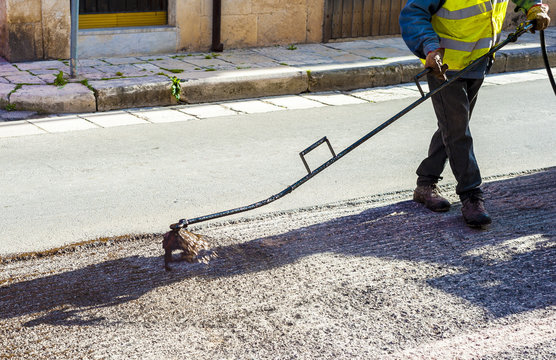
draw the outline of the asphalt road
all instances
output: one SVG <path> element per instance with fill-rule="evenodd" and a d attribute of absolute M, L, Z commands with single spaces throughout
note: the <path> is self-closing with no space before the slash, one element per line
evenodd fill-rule
<path fill-rule="evenodd" d="M 305 211 L 295 210 L 227 224 L 206 224 L 197 230 L 207 237 L 218 256 L 207 264 L 172 262 L 172 272 L 164 272 L 160 236 L 125 239 L 98 246 L 89 246 L 53 256 L 0 263 L 0 358 L 19 359 L 401 359 L 504 359 L 553 360 L 556 354 L 556 286 L 554 274 L 556 259 L 556 168 L 487 182 L 485 192 L 494 221 L 486 232 L 468 228 L 461 219 L 459 203 L 446 213 L 433 213 L 412 201 L 408 192 L 342 202 Z"/>
<path fill-rule="evenodd" d="M 0 139 L 0 255 L 40 250 L 102 237 L 139 233 L 157 233 L 165 231 L 172 222 L 232 208 L 260 200 L 280 191 L 306 174 L 297 153 L 326 134 L 338 152 L 410 103 L 412 98 L 384 102 L 215 118 L 177 123 L 130 126 L 65 133 Z M 324 204 L 343 200 L 412 189 L 415 181 L 414 171 L 425 154 L 435 123 L 430 103 L 425 103 L 285 198 L 251 213 L 246 216 Z M 546 79 L 513 84 L 490 86 L 482 88 L 472 123 L 476 152 L 483 176 L 488 177 L 556 166 L 556 102 Z M 328 152 L 321 148 L 308 158 L 313 169 L 328 158 Z M 444 183 L 449 184 L 454 181 L 448 169 Z"/>

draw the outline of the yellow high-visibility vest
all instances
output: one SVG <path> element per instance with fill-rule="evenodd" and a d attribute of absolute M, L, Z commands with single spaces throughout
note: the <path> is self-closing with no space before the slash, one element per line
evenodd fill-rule
<path fill-rule="evenodd" d="M 433 28 L 440 38 L 440 47 L 445 48 L 444 63 L 448 64 L 450 70 L 460 70 L 464 68 L 476 59 L 485 54 L 500 40 L 500 36 L 509 0 L 446 0 L 445 4 L 433 15 L 431 21 Z"/>

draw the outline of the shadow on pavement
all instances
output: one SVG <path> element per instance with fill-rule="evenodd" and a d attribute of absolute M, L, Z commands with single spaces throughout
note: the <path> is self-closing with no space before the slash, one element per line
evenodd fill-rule
<path fill-rule="evenodd" d="M 103 318 L 81 318 L 79 313 L 94 308 L 108 307 L 132 301 L 159 287 L 196 277 L 215 278 L 263 271 L 295 262 L 306 256 L 330 252 L 359 257 L 376 257 L 456 267 L 462 271 L 450 275 L 426 280 L 429 285 L 462 298 L 485 309 L 497 318 L 556 304 L 555 270 L 556 266 L 556 168 L 552 168 L 531 175 L 488 183 L 484 187 L 488 208 L 494 219 L 493 225 L 486 232 L 467 228 L 461 217 L 459 203 L 454 205 L 450 212 L 442 214 L 432 213 L 411 201 L 406 201 L 381 207 L 371 208 L 358 214 L 298 229 L 282 234 L 241 243 L 239 238 L 233 245 L 215 248 L 220 257 L 208 265 L 200 264 L 173 263 L 174 272 L 164 273 L 161 256 L 151 257 L 131 256 L 103 262 L 75 270 L 0 287 L 0 320 L 34 314 L 40 315 L 24 325 L 32 326 L 44 323 L 63 325 L 89 325 Z"/>

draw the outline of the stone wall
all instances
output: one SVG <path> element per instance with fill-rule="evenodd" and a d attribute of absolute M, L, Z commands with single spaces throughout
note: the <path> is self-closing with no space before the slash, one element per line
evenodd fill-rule
<path fill-rule="evenodd" d="M 322 41 L 323 21 L 325 0 L 222 0 L 222 24 L 221 39 L 225 49 L 262 46 L 281 45 L 296 43 L 317 43 Z M 70 0 L 0 0 L 0 55 L 13 62 L 31 60 L 69 58 L 70 18 Z M 168 41 L 167 46 L 174 47 L 173 51 L 206 51 L 211 48 L 212 36 L 212 0 L 168 0 L 168 19 L 170 27 L 165 31 L 175 31 L 177 42 Z M 556 0 L 546 0 L 551 7 L 552 25 L 556 25 Z M 505 24 L 510 28 L 517 20 L 517 16 L 510 10 Z M 138 49 L 136 53 L 149 53 L 148 42 L 138 41 L 145 49 Z"/>
<path fill-rule="evenodd" d="M 13 62 L 17 61 L 36 60 L 54 58 L 69 58 L 70 6 L 70 1 L 64 0 L 0 0 L 0 18 L 2 25 L 0 29 L 0 36 L 2 43 L 0 50 L 0 55 Z"/>
<path fill-rule="evenodd" d="M 7 53 L 8 49 L 7 34 L 7 22 L 6 5 L 5 1 L 1 0 L 0 1 L 0 56 L 2 56 Z"/>
<path fill-rule="evenodd" d="M 222 23 L 221 40 L 226 48 L 236 48 L 295 43 L 318 42 L 322 41 L 322 29 L 324 9 L 324 0 L 222 0 Z M 213 0 L 176 0 L 174 24 L 179 28 L 180 36 L 180 49 L 193 50 L 205 50 L 211 47 L 212 35 L 212 6 Z"/>

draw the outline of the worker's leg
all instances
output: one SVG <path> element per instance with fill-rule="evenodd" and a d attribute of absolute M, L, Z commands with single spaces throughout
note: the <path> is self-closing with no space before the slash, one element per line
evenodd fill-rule
<path fill-rule="evenodd" d="M 482 83 L 482 79 L 459 79 L 432 97 L 433 104 L 438 122 L 438 129 L 432 138 L 427 159 L 423 160 L 417 171 L 418 177 L 418 185 L 435 184 L 440 178 L 447 158 L 449 160 L 451 168 L 458 183 L 455 191 L 461 195 L 478 188 L 481 183 L 480 173 L 473 150 L 473 142 L 469 128 L 469 120 L 476 101 L 478 91 Z M 442 81 L 428 75 L 429 88 L 433 90 L 441 85 Z"/>

